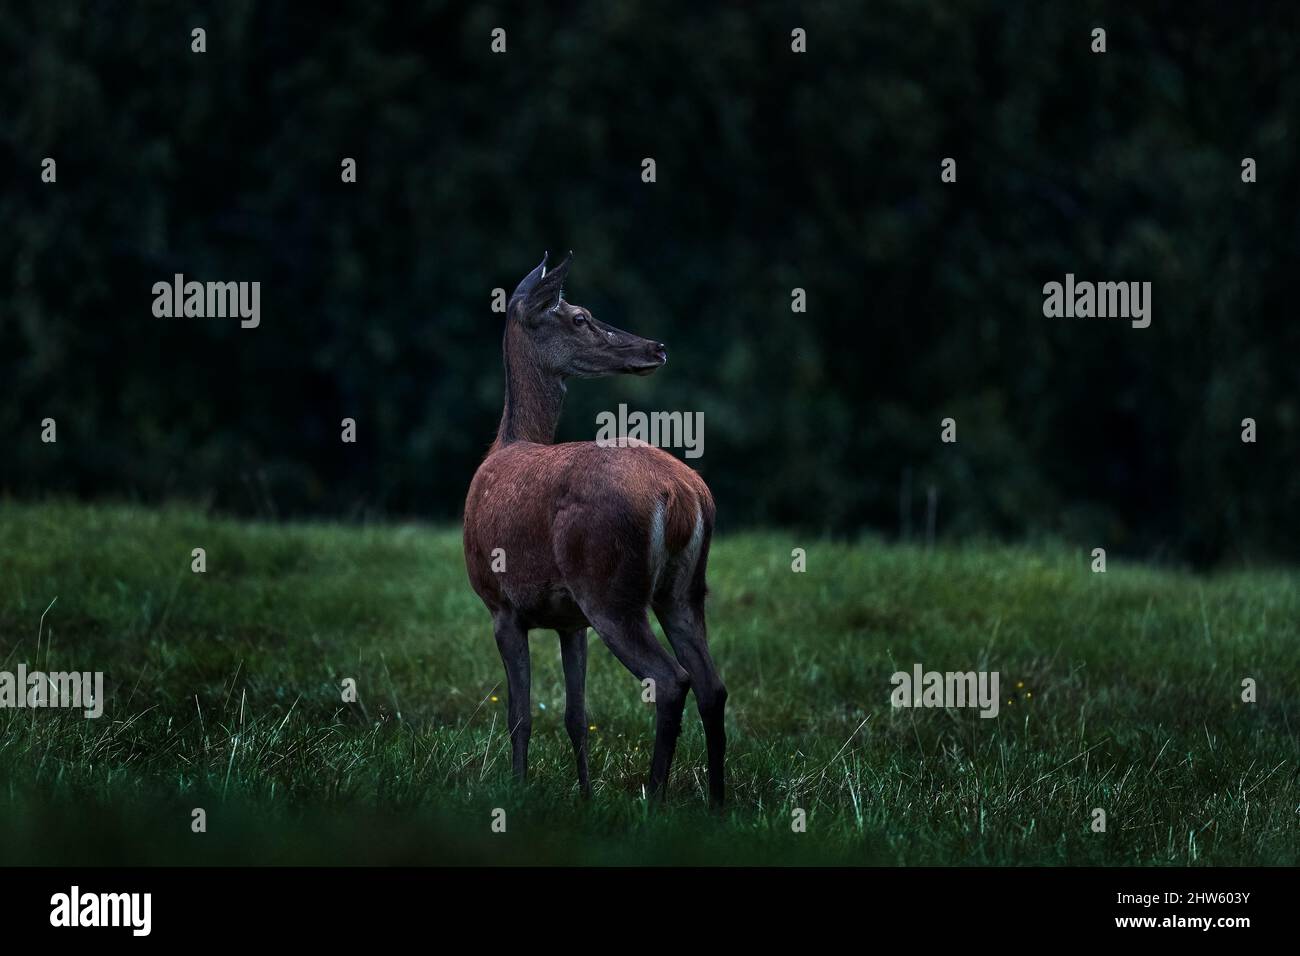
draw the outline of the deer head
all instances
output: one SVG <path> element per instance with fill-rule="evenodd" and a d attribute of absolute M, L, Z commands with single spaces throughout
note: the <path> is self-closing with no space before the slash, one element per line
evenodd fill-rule
<path fill-rule="evenodd" d="M 508 304 L 508 323 L 506 347 L 523 351 L 543 374 L 564 378 L 570 377 L 591 378 L 615 374 L 648 375 L 667 362 L 665 344 L 623 331 L 594 318 L 589 310 L 565 301 L 563 287 L 572 258 L 572 252 L 554 269 L 547 270 L 548 256 L 519 283 Z"/>

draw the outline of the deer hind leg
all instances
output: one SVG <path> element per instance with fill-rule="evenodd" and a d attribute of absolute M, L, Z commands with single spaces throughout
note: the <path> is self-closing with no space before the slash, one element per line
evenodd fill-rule
<path fill-rule="evenodd" d="M 656 734 L 647 793 L 653 798 L 660 799 L 666 796 L 669 774 L 680 730 L 685 699 L 690 687 L 689 675 L 663 648 L 655 637 L 643 609 L 634 614 L 609 618 L 588 615 L 600 636 L 617 659 L 640 680 L 653 679 L 656 714 Z"/>
<path fill-rule="evenodd" d="M 522 627 L 512 614 L 503 611 L 494 617 L 494 634 L 506 671 L 508 690 L 508 726 L 512 749 L 512 765 L 515 778 L 522 782 L 527 778 L 528 750 L 531 727 L 530 679 L 530 661 L 527 630 Z"/>
<path fill-rule="evenodd" d="M 565 725 L 573 746 L 576 761 L 580 793 L 584 798 L 590 796 L 588 764 L 588 725 L 585 704 L 585 685 L 588 642 L 586 627 L 570 631 L 557 631 L 560 643 L 566 690 Z"/>
<path fill-rule="evenodd" d="M 725 760 L 726 740 L 724 716 L 727 692 L 709 651 L 704 606 L 704 572 L 707 556 L 707 541 L 698 556 L 688 553 L 668 568 L 656 591 L 652 606 L 677 659 L 689 675 L 704 729 L 707 750 L 710 803 L 719 808 L 725 801 Z"/>
<path fill-rule="evenodd" d="M 725 802 L 725 778 L 724 773 L 726 742 L 724 714 L 727 692 L 709 652 L 703 607 L 656 608 L 656 614 L 679 662 L 689 675 L 705 734 L 708 762 L 709 797 L 711 805 L 720 806 Z"/>

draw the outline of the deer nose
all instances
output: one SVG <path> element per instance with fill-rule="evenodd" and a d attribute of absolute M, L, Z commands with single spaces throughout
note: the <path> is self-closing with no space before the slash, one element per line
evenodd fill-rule
<path fill-rule="evenodd" d="M 654 353 L 660 364 L 665 364 L 667 360 L 666 344 L 660 342 L 655 344 Z"/>

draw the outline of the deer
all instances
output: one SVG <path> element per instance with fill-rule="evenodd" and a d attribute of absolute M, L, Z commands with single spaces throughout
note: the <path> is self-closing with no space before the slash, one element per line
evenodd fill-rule
<path fill-rule="evenodd" d="M 507 684 L 507 719 L 514 779 L 526 782 L 532 721 L 529 634 L 535 629 L 554 630 L 559 639 L 566 698 L 564 723 L 573 748 L 581 797 L 591 797 L 585 691 L 589 628 L 593 628 L 614 656 L 653 694 L 655 735 L 646 795 L 656 803 L 664 800 L 688 692 L 694 692 L 705 735 L 710 805 L 724 805 L 725 711 L 727 692 L 709 651 L 705 618 L 706 568 L 715 517 L 715 502 L 704 480 L 691 468 L 660 448 L 631 439 L 561 443 L 554 440 L 569 380 L 622 374 L 647 376 L 666 364 L 666 345 L 615 328 L 565 299 L 564 286 L 573 252 L 548 271 L 549 254 L 521 280 L 508 301 L 503 339 L 504 406 L 497 433 L 469 487 L 464 510 L 463 543 L 469 581 L 491 616 Z M 647 617 L 653 609 L 673 653 L 657 640 Z"/>

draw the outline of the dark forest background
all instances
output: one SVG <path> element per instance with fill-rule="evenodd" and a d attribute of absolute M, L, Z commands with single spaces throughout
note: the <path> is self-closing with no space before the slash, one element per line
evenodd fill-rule
<path fill-rule="evenodd" d="M 671 363 L 655 377 L 572 384 L 560 439 L 594 438 L 596 412 L 618 406 L 704 412 L 705 456 L 692 462 L 715 489 L 723 531 L 762 523 L 841 535 L 920 527 L 927 489 L 937 489 L 939 535 L 1052 536 L 1144 556 L 1202 563 L 1300 555 L 1297 273 L 1300 20 L 1294 4 L 898 2 L 869 3 L 515 4 L 32 3 L 7 5 L 0 23 L 0 495 L 201 501 L 223 511 L 271 516 L 454 518 L 501 411 L 500 316 L 490 309 L 493 288 L 510 290 L 546 249 L 576 251 L 568 296 L 613 324 L 667 342 Z M 1043 318 L 1041 287 L 1070 271 L 1080 279 L 1153 282 L 1153 324 Z M 235 319 L 155 319 L 151 286 L 180 272 L 189 279 L 262 282 L 262 327 L 243 331 Z M 958 420 L 958 444 L 939 442 L 941 418 Z M 339 442 L 342 417 L 358 420 L 358 444 Z M 940 159 L 958 159 L 958 183 L 940 183 Z M 40 442 L 42 418 L 58 420 L 58 444 Z M 39 181 L 44 156 L 57 159 L 58 184 Z M 507 30 L 508 53 L 489 52 L 492 28 Z M 358 183 L 340 182 L 342 158 L 358 160 Z M 808 54 L 790 52 L 792 28 L 807 30 Z M 1095 26 L 1107 29 L 1108 53 L 1089 52 Z M 207 53 L 191 53 L 191 28 L 207 29 Z M 807 314 L 791 313 L 791 288 L 807 290 Z M 1241 443 L 1242 418 L 1257 419 L 1258 443 Z M 642 158 L 656 159 L 658 182 L 641 183 Z M 1257 160 L 1258 183 L 1242 183 L 1240 162 Z"/>

